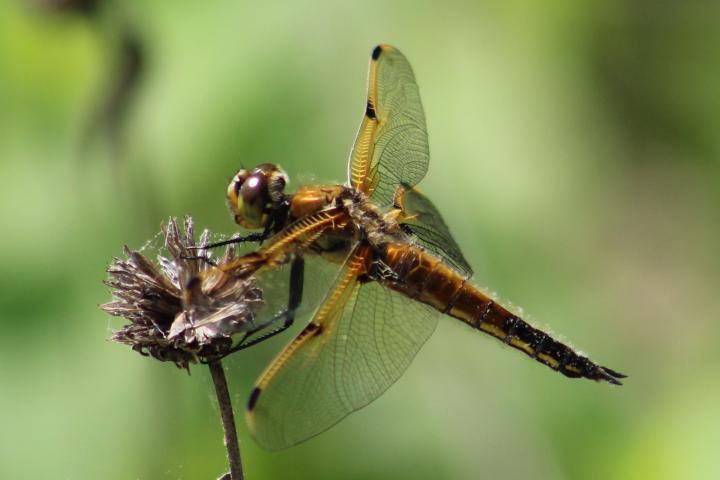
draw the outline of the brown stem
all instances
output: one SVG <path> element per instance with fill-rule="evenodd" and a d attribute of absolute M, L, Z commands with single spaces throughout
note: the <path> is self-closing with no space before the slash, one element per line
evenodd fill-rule
<path fill-rule="evenodd" d="M 233 480 L 243 480 L 244 478 L 240 453 L 232 406 L 223 367 L 220 360 L 208 363 L 215 388 L 221 415 L 222 422 L 224 433 L 224 441 L 227 451 L 230 468 L 230 474 L 229 478 Z M 229 477 L 226 475 L 220 478 L 225 479 Z"/>

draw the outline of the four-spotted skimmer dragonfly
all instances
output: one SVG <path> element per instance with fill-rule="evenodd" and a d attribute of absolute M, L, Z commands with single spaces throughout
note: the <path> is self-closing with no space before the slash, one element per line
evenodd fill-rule
<path fill-rule="evenodd" d="M 228 186 L 227 199 L 238 225 L 260 231 L 243 239 L 265 241 L 260 248 L 220 267 L 234 275 L 251 275 L 290 264 L 288 305 L 282 330 L 291 323 L 302 298 L 305 259 L 318 255 L 338 264 L 336 280 L 307 326 L 273 361 L 256 383 L 247 407 L 247 422 L 258 443 L 269 449 L 280 449 L 297 444 L 329 428 L 350 413 L 372 402 L 399 378 L 435 328 L 439 316 L 444 313 L 494 337 L 568 377 L 580 377 L 619 385 L 624 375 L 597 364 L 516 316 L 470 282 L 473 273 L 437 209 L 416 188 L 428 170 L 429 154 L 425 118 L 413 72 L 405 56 L 389 45 L 378 45 L 371 54 L 365 112 L 349 160 L 347 185 L 304 185 L 292 194 L 284 193 L 287 175 L 274 164 L 262 164 L 251 170 L 240 170 Z"/>

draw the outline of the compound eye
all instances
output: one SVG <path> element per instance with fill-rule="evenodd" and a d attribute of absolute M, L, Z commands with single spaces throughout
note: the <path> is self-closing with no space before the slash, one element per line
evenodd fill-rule
<path fill-rule="evenodd" d="M 228 185 L 226 196 L 236 222 L 245 228 L 254 229 L 266 227 L 269 220 L 273 205 L 283 200 L 283 191 L 287 181 L 286 175 L 277 166 L 270 164 L 260 164 L 251 171 L 240 170 Z"/>
<path fill-rule="evenodd" d="M 235 193 L 239 195 L 240 190 L 242 186 L 245 182 L 249 176 L 249 172 L 245 170 L 240 170 L 236 175 L 233 180 L 233 186 Z"/>
<path fill-rule="evenodd" d="M 268 181 L 266 176 L 262 173 L 254 173 L 247 178 L 242 185 L 239 192 L 238 203 L 240 207 L 240 212 L 246 225 L 251 225 L 255 228 L 259 228 L 264 225 L 271 202 L 270 196 L 268 190 Z"/>
<path fill-rule="evenodd" d="M 249 172 L 246 170 L 239 170 L 238 172 L 229 183 L 226 194 L 229 202 L 232 209 L 235 210 L 239 207 L 238 202 L 240 191 L 242 186 L 249 176 Z"/>
<path fill-rule="evenodd" d="M 258 208 L 264 208 L 266 204 L 270 201 L 268 193 L 268 186 L 266 177 L 263 175 L 252 175 L 243 183 L 239 191 L 239 194 L 244 204 L 249 207 Z"/>

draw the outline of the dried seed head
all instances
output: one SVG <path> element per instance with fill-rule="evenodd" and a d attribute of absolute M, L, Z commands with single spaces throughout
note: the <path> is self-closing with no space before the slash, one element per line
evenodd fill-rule
<path fill-rule="evenodd" d="M 262 293 L 252 277 L 242 278 L 228 275 L 213 266 L 212 252 L 201 247 L 208 245 L 209 233 L 206 229 L 199 238 L 199 249 L 195 249 L 194 231 L 192 219 L 186 216 L 182 232 L 173 217 L 162 228 L 167 256 L 159 255 L 155 264 L 140 252 L 124 249 L 126 259 L 115 258 L 108 268 L 109 277 L 105 282 L 112 290 L 112 301 L 100 307 L 109 314 L 126 318 L 130 322 L 111 335 L 112 340 L 129 345 L 143 355 L 149 355 L 161 361 L 171 361 L 181 368 L 188 368 L 189 364 L 223 355 L 233 346 L 232 335 L 250 331 L 256 314 L 263 304 Z M 222 264 L 236 257 L 235 246 L 229 246 L 218 263 Z"/>

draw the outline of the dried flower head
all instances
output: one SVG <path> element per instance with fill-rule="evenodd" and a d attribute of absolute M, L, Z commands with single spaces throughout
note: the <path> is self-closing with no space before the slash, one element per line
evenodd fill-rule
<path fill-rule="evenodd" d="M 108 268 L 109 279 L 104 282 L 112 289 L 112 301 L 100 307 L 109 314 L 126 318 L 130 323 L 112 334 L 111 339 L 117 342 L 130 345 L 134 350 L 162 361 L 171 361 L 181 368 L 188 368 L 190 363 L 216 358 L 230 351 L 233 344 L 232 335 L 247 332 L 252 328 L 256 313 L 263 305 L 262 293 L 252 277 L 242 278 L 225 274 L 213 266 L 212 252 L 202 247 L 208 246 L 209 231 L 203 231 L 196 250 L 192 218 L 186 217 L 182 233 L 173 217 L 162 228 L 167 256 L 158 255 L 156 264 L 138 251 L 124 250 L 127 259 L 115 258 Z M 235 246 L 229 246 L 218 263 L 222 264 L 236 257 Z"/>

